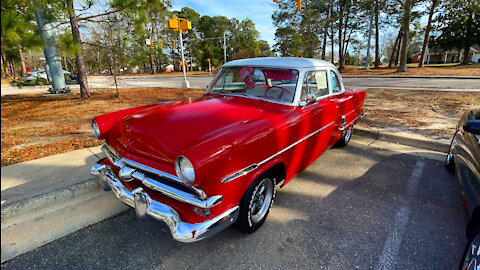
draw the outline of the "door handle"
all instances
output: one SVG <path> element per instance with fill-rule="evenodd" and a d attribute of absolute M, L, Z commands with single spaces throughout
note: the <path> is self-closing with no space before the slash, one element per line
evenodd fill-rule
<path fill-rule="evenodd" d="M 335 102 L 339 99 L 335 98 L 334 99 L 330 99 L 330 102 Z"/>

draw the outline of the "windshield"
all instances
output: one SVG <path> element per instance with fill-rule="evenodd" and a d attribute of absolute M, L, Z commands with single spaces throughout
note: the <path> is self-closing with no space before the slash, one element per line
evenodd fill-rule
<path fill-rule="evenodd" d="M 215 94 L 228 94 L 249 96 L 262 98 L 277 101 L 290 103 L 294 101 L 295 91 L 299 74 L 297 70 L 255 67 L 233 67 L 222 69 L 221 75 L 213 87 L 209 89 L 208 93 Z"/>

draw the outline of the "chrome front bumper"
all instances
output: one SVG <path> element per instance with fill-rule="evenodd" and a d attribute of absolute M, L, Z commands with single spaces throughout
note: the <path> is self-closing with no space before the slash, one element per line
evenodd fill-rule
<path fill-rule="evenodd" d="M 192 224 L 183 222 L 178 214 L 174 209 L 167 205 L 154 200 L 140 187 L 132 191 L 122 184 L 122 183 L 108 166 L 101 164 L 95 164 L 92 168 L 92 174 L 97 175 L 103 187 L 106 191 L 111 189 L 119 200 L 128 205 L 135 208 L 136 213 L 138 217 L 142 218 L 146 216 L 150 216 L 158 220 L 164 221 L 167 224 L 174 239 L 181 242 L 194 242 L 211 236 L 219 232 L 234 223 L 238 217 L 239 211 L 239 206 L 234 207 L 219 215 L 213 218 L 201 223 Z"/>

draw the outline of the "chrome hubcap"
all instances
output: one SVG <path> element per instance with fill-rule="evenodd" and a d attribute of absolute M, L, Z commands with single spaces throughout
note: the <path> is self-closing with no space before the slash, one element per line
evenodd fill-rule
<path fill-rule="evenodd" d="M 258 184 L 252 196 L 251 204 L 250 208 L 251 220 L 253 223 L 257 223 L 263 219 L 268 211 L 272 200 L 273 194 L 273 183 L 271 179 L 265 178 Z"/>
<path fill-rule="evenodd" d="M 349 140 L 351 136 L 353 127 L 350 127 L 347 131 L 345 135 L 345 141 L 349 141 Z"/>

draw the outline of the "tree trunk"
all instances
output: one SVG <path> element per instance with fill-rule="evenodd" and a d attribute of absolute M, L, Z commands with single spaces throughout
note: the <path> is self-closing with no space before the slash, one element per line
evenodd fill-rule
<path fill-rule="evenodd" d="M 89 98 L 90 96 L 89 88 L 88 86 L 87 75 L 82 52 L 81 36 L 79 30 L 78 18 L 75 12 L 73 4 L 73 0 L 67 0 L 67 11 L 69 16 L 72 33 L 74 44 L 79 48 L 75 53 L 76 65 L 78 73 L 78 79 L 80 87 L 81 98 Z"/>
<path fill-rule="evenodd" d="M 397 66 L 399 64 L 399 60 L 400 54 L 403 38 L 403 28 L 402 30 L 402 35 L 400 37 L 399 42 L 397 46 L 395 57 L 394 64 L 394 66 Z"/>
<path fill-rule="evenodd" d="M 407 66 L 406 68 L 407 60 L 407 52 L 409 40 L 408 40 L 410 21 L 411 16 L 412 0 L 405 0 L 403 19 L 403 42 L 402 42 L 400 58 L 400 63 L 398 68 L 396 72 L 407 72 Z"/>
<path fill-rule="evenodd" d="M 431 30 L 431 23 L 436 5 L 438 0 L 432 0 L 432 4 L 429 14 L 427 25 L 426 27 L 424 40 L 420 57 L 419 62 L 419 67 L 423 67 L 424 58 L 427 45 L 428 45 L 429 33 Z"/>
<path fill-rule="evenodd" d="M 1 62 L 2 60 L 1 64 L 3 68 L 3 76 L 1 77 L 6 77 L 10 76 L 10 74 L 7 66 L 8 64 L 8 63 L 5 58 L 3 54 L 1 54 Z"/>
<path fill-rule="evenodd" d="M 333 27 L 330 27 L 331 33 L 331 63 L 334 64 L 334 31 Z"/>
<path fill-rule="evenodd" d="M 331 5 L 330 3 L 328 9 L 328 13 L 327 17 L 325 21 L 325 25 L 323 41 L 322 55 L 322 59 L 325 60 L 326 54 L 327 39 L 328 33 L 329 24 L 331 13 Z"/>
<path fill-rule="evenodd" d="M 472 45 L 470 41 L 472 39 L 470 39 L 466 37 L 472 36 L 472 26 L 471 28 L 473 21 L 473 11 L 471 6 L 470 10 L 466 24 L 466 36 L 464 46 L 464 56 L 463 60 L 461 64 L 464 65 L 468 65 L 469 61 L 469 50 Z"/>
<path fill-rule="evenodd" d="M 375 43 L 375 59 L 374 68 L 378 68 L 380 65 L 380 61 L 379 42 L 379 5 L 378 0 L 375 0 Z"/>
<path fill-rule="evenodd" d="M 149 57 L 150 71 L 150 73 L 152 74 L 156 73 L 154 71 L 154 67 L 153 58 L 151 54 Z"/>
<path fill-rule="evenodd" d="M 26 72 L 25 57 L 25 56 L 23 52 L 22 48 L 19 44 L 18 48 L 19 54 L 21 65 L 21 72 L 22 72 L 21 74 L 22 76 L 26 74 L 27 70 Z"/>
<path fill-rule="evenodd" d="M 461 65 L 468 65 L 469 63 L 469 50 L 471 46 L 471 44 L 467 44 L 470 42 L 466 42 L 466 44 L 465 44 L 463 49 L 464 53 L 463 53 L 464 55 Z"/>
<path fill-rule="evenodd" d="M 338 36 L 339 43 L 338 41 L 339 47 L 339 63 L 338 63 L 340 71 L 344 69 L 343 56 L 342 40 L 343 22 L 344 4 L 346 2 L 342 1 L 340 4 L 339 19 L 339 34 L 338 32 L 339 38 Z"/>
<path fill-rule="evenodd" d="M 15 77 L 16 75 L 15 68 L 13 62 L 10 61 L 9 64 L 10 74 Z"/>
<path fill-rule="evenodd" d="M 403 31 L 401 27 L 397 35 L 392 51 L 392 52 L 390 56 L 388 68 L 389 66 L 389 68 L 393 66 L 396 53 L 398 44 L 399 43 L 402 31 Z"/>

